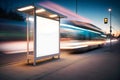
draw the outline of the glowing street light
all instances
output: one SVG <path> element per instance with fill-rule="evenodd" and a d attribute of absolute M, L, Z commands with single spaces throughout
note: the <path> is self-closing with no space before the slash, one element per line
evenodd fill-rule
<path fill-rule="evenodd" d="M 36 13 L 41 13 L 47 11 L 44 9 L 40 9 L 36 10 Z"/>
<path fill-rule="evenodd" d="M 17 9 L 19 11 L 24 11 L 29 10 L 34 8 L 34 6 L 29 6 L 25 7 Z"/>
<path fill-rule="evenodd" d="M 59 15 L 53 14 L 48 17 L 54 18 L 58 16 Z"/>
<path fill-rule="evenodd" d="M 108 10 L 109 12 L 113 10 L 109 8 Z"/>

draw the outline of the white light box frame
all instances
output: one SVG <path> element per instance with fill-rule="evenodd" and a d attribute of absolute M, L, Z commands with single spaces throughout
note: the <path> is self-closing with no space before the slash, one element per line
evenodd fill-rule
<path fill-rule="evenodd" d="M 36 19 L 36 57 L 41 57 L 57 54 L 59 54 L 59 49 L 60 51 L 59 46 L 59 21 L 54 20 L 50 19 L 37 16 Z"/>

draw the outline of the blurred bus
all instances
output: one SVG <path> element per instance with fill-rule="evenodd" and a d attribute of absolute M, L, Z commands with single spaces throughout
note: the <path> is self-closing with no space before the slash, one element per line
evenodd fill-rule
<path fill-rule="evenodd" d="M 71 51 L 76 50 L 82 50 L 80 51 L 84 50 L 93 49 L 93 48 L 102 47 L 105 43 L 106 39 L 106 35 L 105 34 L 101 29 L 96 26 L 92 24 L 78 21 L 73 21 L 72 19 L 71 21 L 67 21 L 59 26 L 62 26 L 60 27 L 60 31 L 61 39 L 60 37 L 61 45 L 61 50 L 69 50 L 69 51 L 73 50 Z"/>

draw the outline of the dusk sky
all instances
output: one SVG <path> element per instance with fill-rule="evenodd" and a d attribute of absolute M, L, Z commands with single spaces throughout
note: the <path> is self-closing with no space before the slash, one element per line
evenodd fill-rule
<path fill-rule="evenodd" d="M 120 1 L 118 0 L 77 0 L 78 4 L 77 2 L 78 8 L 77 6 L 78 15 L 82 16 L 91 20 L 93 22 L 90 22 L 104 30 L 105 32 L 109 32 L 109 22 L 108 24 L 104 24 L 104 23 L 103 19 L 105 18 L 109 18 L 109 14 L 108 9 L 111 8 L 112 10 L 112 27 L 113 33 L 117 34 L 120 33 L 120 8 L 119 10 L 120 6 Z M 7 10 L 11 10 L 9 9 L 15 10 L 20 7 L 28 5 L 34 3 L 38 3 L 46 1 L 50 1 L 63 7 L 72 11 L 72 12 L 76 12 L 76 0 L 1 0 L 0 2 L 0 6 Z"/>

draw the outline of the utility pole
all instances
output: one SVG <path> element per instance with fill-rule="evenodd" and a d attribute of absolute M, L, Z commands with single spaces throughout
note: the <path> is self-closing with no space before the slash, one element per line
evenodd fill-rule
<path fill-rule="evenodd" d="M 79 2 L 76 0 L 76 15 L 78 13 L 77 9 L 78 7 L 77 3 Z"/>

